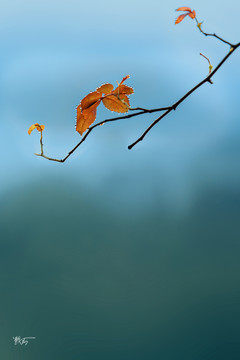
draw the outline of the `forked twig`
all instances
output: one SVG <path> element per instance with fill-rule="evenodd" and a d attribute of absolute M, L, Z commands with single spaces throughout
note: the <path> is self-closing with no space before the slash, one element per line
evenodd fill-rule
<path fill-rule="evenodd" d="M 58 159 L 49 157 L 44 154 L 43 148 L 42 135 L 42 130 L 41 132 L 40 139 L 41 153 L 36 155 L 42 157 L 51 161 L 60 162 L 62 163 L 66 161 L 86 139 L 92 131 L 95 128 L 104 124 L 108 122 L 112 122 L 137 116 L 149 113 L 164 111 L 166 111 L 158 117 L 143 133 L 135 142 L 128 146 L 128 149 L 132 149 L 136 144 L 143 140 L 147 133 L 161 120 L 169 114 L 172 110 L 176 110 L 179 105 L 194 92 L 205 83 L 213 84 L 211 79 L 224 63 L 240 45 L 240 42 L 235 45 L 223 39 L 214 33 L 210 34 L 203 31 L 201 27 L 202 23 L 199 23 L 196 17 L 195 18 L 196 22 L 200 32 L 206 36 L 211 36 L 216 38 L 220 41 L 230 46 L 230 50 L 218 64 L 212 72 L 213 68 L 211 64 L 209 59 L 204 55 L 200 54 L 208 60 L 209 64 L 209 75 L 202 80 L 184 95 L 176 102 L 170 106 L 166 107 L 159 108 L 153 109 L 147 109 L 140 107 L 132 108 L 128 107 L 130 111 L 140 111 L 133 113 L 127 115 L 106 119 L 93 125 L 89 127 L 79 143 L 62 159 Z"/>

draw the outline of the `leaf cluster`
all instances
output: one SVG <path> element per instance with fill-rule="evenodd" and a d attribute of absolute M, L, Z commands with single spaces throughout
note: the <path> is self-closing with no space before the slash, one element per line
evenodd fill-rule
<path fill-rule="evenodd" d="M 131 76 L 127 75 L 122 80 L 115 90 L 113 85 L 109 83 L 104 84 L 99 87 L 93 92 L 91 92 L 82 99 L 80 103 L 77 107 L 76 131 L 82 135 L 96 119 L 96 114 L 97 108 L 100 104 L 102 102 L 105 107 L 110 110 L 115 112 L 122 113 L 127 113 L 130 107 L 130 104 L 128 96 L 134 92 L 133 88 L 125 85 L 124 82 Z"/>

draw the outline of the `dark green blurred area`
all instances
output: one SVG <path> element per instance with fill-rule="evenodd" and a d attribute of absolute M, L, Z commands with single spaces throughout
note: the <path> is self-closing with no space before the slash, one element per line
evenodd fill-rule
<path fill-rule="evenodd" d="M 240 304 L 239 224 L 240 192 L 229 187 L 217 187 L 207 186 L 199 187 L 195 200 L 187 210 L 179 214 L 162 205 L 158 193 L 151 205 L 151 211 L 133 212 L 123 208 L 117 212 L 96 201 L 95 195 L 80 185 L 59 183 L 56 179 L 48 182 L 41 181 L 17 188 L 1 197 L 1 245 L 0 249 L 1 303 L 1 359 L 51 360 L 80 359 L 88 360 L 103 359 L 126 360 L 137 359 L 196 360 L 239 359 L 240 347 L 239 336 Z M 14 346 L 12 336 L 36 336 L 28 346 Z"/>

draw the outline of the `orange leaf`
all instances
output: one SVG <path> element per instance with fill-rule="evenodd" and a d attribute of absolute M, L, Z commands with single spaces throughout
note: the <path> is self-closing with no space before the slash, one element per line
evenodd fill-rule
<path fill-rule="evenodd" d="M 109 83 L 105 84 L 104 84 L 100 86 L 100 87 L 95 90 L 97 91 L 105 94 L 109 94 L 113 89 L 115 87 L 111 84 L 107 84 Z"/>
<path fill-rule="evenodd" d="M 130 95 L 130 94 L 134 93 L 134 92 L 133 88 L 125 85 L 122 83 L 125 81 L 131 76 L 129 75 L 128 75 L 124 77 L 118 86 L 112 93 L 117 95 L 122 94 L 126 94 Z"/>
<path fill-rule="evenodd" d="M 189 14 L 183 14 L 181 15 L 176 19 L 175 24 L 177 24 L 181 22 L 185 17 L 186 16 Z"/>
<path fill-rule="evenodd" d="M 125 85 L 119 85 L 113 92 L 113 93 L 118 95 L 121 94 L 126 94 L 130 95 L 130 94 L 134 93 L 134 92 L 133 88 Z"/>
<path fill-rule="evenodd" d="M 131 76 L 127 75 L 122 80 L 115 90 L 112 84 L 107 83 L 102 85 L 96 89 L 96 91 L 90 93 L 82 99 L 80 103 L 77 108 L 77 113 L 76 130 L 82 135 L 96 119 L 96 115 L 97 107 L 102 100 L 106 108 L 110 110 L 115 112 L 124 113 L 128 111 L 130 106 L 128 96 L 134 92 L 133 88 L 122 84 Z"/>
<path fill-rule="evenodd" d="M 186 11 L 186 13 L 181 15 L 176 19 L 175 24 L 177 24 L 181 22 L 185 17 L 185 16 L 189 15 L 190 17 L 190 18 L 194 19 L 196 17 L 196 13 L 195 10 L 191 10 L 191 8 L 187 7 L 181 7 L 175 10 L 178 11 Z"/>
<path fill-rule="evenodd" d="M 97 106 L 99 105 L 101 100 L 99 98 L 99 100 L 89 107 L 88 108 L 81 111 L 81 109 L 80 104 L 77 108 L 77 114 L 76 131 L 80 133 L 81 135 L 88 129 L 91 124 L 95 121 L 96 117 Z"/>
<path fill-rule="evenodd" d="M 130 87 L 123 84 L 123 82 L 127 80 L 130 76 L 131 75 L 126 75 L 122 80 L 115 90 L 114 90 L 109 94 L 113 94 L 111 96 L 107 95 L 102 98 L 102 101 L 105 107 L 110 110 L 113 111 L 121 113 L 127 112 L 129 109 L 130 104 L 127 95 L 129 95 L 133 93 L 134 92 L 133 88 Z"/>
<path fill-rule="evenodd" d="M 191 12 L 191 8 L 187 7 L 181 7 L 175 10 L 178 11 L 186 11 Z"/>
<path fill-rule="evenodd" d="M 124 94 L 120 94 L 119 97 L 120 98 L 122 102 L 127 104 L 128 109 L 129 111 L 130 104 L 128 96 Z"/>
<path fill-rule="evenodd" d="M 124 81 L 125 82 L 129 77 L 130 79 L 130 75 L 128 75 L 124 77 L 123 78 L 119 85 L 122 85 Z"/>
<path fill-rule="evenodd" d="M 82 110 L 86 109 L 90 107 L 97 102 L 102 97 L 102 93 L 98 92 L 99 91 L 95 91 L 88 94 L 88 95 L 83 98 L 80 104 Z M 99 106 L 99 103 L 98 104 Z"/>
<path fill-rule="evenodd" d="M 102 100 L 103 103 L 106 108 L 110 110 L 115 112 L 124 113 L 128 111 L 129 109 L 129 101 L 126 95 L 122 94 L 121 94 L 117 97 L 116 95 L 112 95 L 104 97 Z M 124 103 L 125 101 L 127 104 L 127 105 Z M 122 99 L 123 101 L 123 102 L 121 101 Z"/>
<path fill-rule="evenodd" d="M 30 135 L 33 130 L 36 129 L 40 132 L 41 132 L 43 131 L 45 127 L 44 125 L 39 125 L 38 123 L 34 123 L 36 124 L 30 126 L 28 130 L 28 134 Z"/>
<path fill-rule="evenodd" d="M 196 13 L 194 9 L 193 11 L 188 14 L 193 20 L 196 16 Z"/>

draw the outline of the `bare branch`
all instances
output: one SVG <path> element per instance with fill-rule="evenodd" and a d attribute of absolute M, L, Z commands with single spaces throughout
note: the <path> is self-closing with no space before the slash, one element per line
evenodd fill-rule
<path fill-rule="evenodd" d="M 220 37 L 214 33 L 210 34 L 212 33 L 207 33 L 202 30 L 202 23 L 204 22 L 198 22 L 197 18 L 195 16 L 196 23 L 197 21 L 197 26 L 201 33 L 205 35 L 205 36 L 209 36 L 214 37 L 221 41 L 222 42 L 227 44 L 232 47 L 234 47 L 232 46 L 234 45 Z"/>
<path fill-rule="evenodd" d="M 216 38 L 224 43 L 228 44 L 231 48 L 233 46 L 234 45 L 229 42 L 223 39 L 214 33 L 213 34 L 207 33 L 206 33 L 202 30 L 200 29 L 201 32 L 206 36 L 211 36 Z"/>
<path fill-rule="evenodd" d="M 148 113 L 152 113 L 162 111 L 163 111 L 170 108 L 169 107 L 166 107 L 162 108 L 150 109 L 136 108 L 133 109 L 131 108 L 128 110 L 135 110 L 142 109 L 139 112 L 122 116 L 106 119 L 88 128 L 87 132 L 85 134 L 79 143 L 62 159 L 58 159 L 49 157 L 44 154 L 43 149 L 42 136 L 40 139 L 41 149 L 41 153 L 39 154 L 35 154 L 36 156 L 40 156 L 44 158 L 52 161 L 61 162 L 65 162 L 70 155 L 84 142 L 93 129 L 106 123 L 109 122 L 117 121 L 122 119 L 126 119 L 140 115 Z"/>
<path fill-rule="evenodd" d="M 205 83 L 208 82 L 212 84 L 211 78 L 219 69 L 223 64 L 229 57 L 240 45 L 240 43 L 237 44 L 232 46 L 229 52 L 228 53 L 221 61 L 217 66 L 205 79 L 200 82 L 195 86 L 181 98 L 174 104 L 163 114 L 154 121 L 145 131 L 135 142 L 128 146 L 128 149 L 132 149 L 138 142 L 142 141 L 145 136 L 151 129 L 154 126 L 163 118 L 167 115 L 173 110 L 177 110 L 176 109 L 179 105 L 181 103 L 189 96 L 201 86 Z"/>

